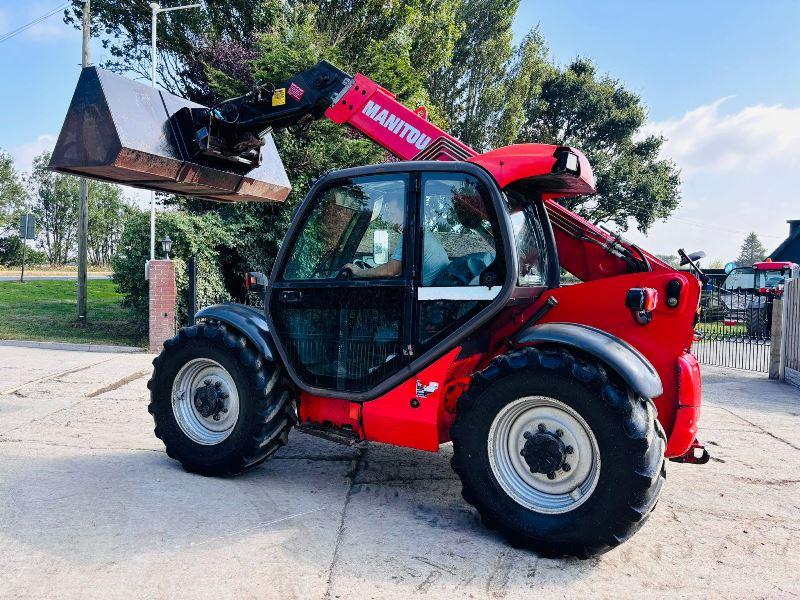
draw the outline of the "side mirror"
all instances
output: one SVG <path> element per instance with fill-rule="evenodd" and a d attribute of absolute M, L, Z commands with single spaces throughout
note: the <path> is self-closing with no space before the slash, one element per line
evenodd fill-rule
<path fill-rule="evenodd" d="M 704 258 L 707 254 L 703 251 L 698 251 L 692 253 L 687 256 L 682 257 L 680 264 L 682 266 L 687 264 L 691 261 L 692 262 L 696 262 L 700 259 Z"/>
<path fill-rule="evenodd" d="M 373 233 L 373 259 L 376 265 L 386 264 L 389 259 L 389 236 L 387 230 L 375 230 Z"/>
<path fill-rule="evenodd" d="M 247 272 L 245 275 L 244 286 L 247 291 L 261 291 L 267 288 L 268 282 L 267 276 L 260 272 Z"/>

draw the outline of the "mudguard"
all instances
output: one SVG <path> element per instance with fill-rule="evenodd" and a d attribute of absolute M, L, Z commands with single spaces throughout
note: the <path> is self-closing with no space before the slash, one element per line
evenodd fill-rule
<path fill-rule="evenodd" d="M 254 345 L 267 360 L 274 361 L 274 350 L 267 323 L 264 314 L 258 309 L 244 305 L 232 303 L 222 303 L 213 305 L 202 309 L 196 313 L 196 319 L 220 321 L 238 330 Z"/>
<path fill-rule="evenodd" d="M 662 383 L 658 373 L 650 362 L 635 348 L 626 342 L 604 331 L 581 324 L 553 322 L 533 326 L 523 329 L 514 336 L 513 341 L 519 344 L 551 343 L 570 346 L 592 355 L 616 372 L 635 393 L 648 398 L 655 398 L 663 393 Z"/>

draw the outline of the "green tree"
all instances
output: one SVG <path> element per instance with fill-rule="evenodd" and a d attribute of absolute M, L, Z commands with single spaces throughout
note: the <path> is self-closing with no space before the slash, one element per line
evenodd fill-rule
<path fill-rule="evenodd" d="M 90 181 L 89 192 L 89 215 L 87 248 L 89 261 L 93 265 L 99 265 L 106 266 L 110 264 L 119 244 L 126 218 L 135 209 L 124 199 L 121 187 L 116 185 L 97 181 Z"/>
<path fill-rule="evenodd" d="M 24 210 L 26 196 L 26 191 L 21 178 L 16 170 L 12 157 L 8 154 L 0 150 L 0 235 L 4 235 L 18 227 L 18 217 Z"/>
<path fill-rule="evenodd" d="M 50 159 L 50 152 L 45 152 L 34 158 L 32 173 L 28 180 L 32 202 L 32 212 L 37 216 L 37 223 L 42 232 L 38 243 L 45 251 L 51 264 L 61 265 L 67 262 L 71 256 L 76 240 L 78 210 L 80 197 L 78 179 L 72 176 L 55 173 L 47 169 Z"/>
<path fill-rule="evenodd" d="M 565 204 L 596 223 L 610 223 L 624 229 L 632 222 L 643 232 L 655 221 L 667 217 L 678 204 L 679 175 L 673 164 L 658 157 L 663 139 L 641 135 L 646 112 L 640 98 L 611 77 L 598 75 L 592 62 L 579 58 L 564 68 L 554 65 L 539 30 L 533 30 L 515 50 L 512 45 L 512 24 L 519 0 L 365 0 L 361 2 L 286 0 L 218 0 L 204 4 L 204 9 L 169 13 L 160 22 L 161 81 L 166 88 L 206 104 L 248 91 L 257 82 L 280 81 L 324 58 L 351 72 L 361 71 L 398 95 L 399 100 L 409 105 L 429 104 L 431 119 L 479 150 L 512 143 L 537 142 L 572 145 L 586 152 L 596 172 L 599 195 L 565 200 Z M 250 268 L 268 270 L 297 201 L 321 173 L 333 169 L 386 160 L 387 154 L 357 133 L 323 120 L 274 135 L 294 190 L 285 205 L 221 205 L 180 199 L 174 202 L 193 212 L 216 211 L 233 242 L 221 255 L 226 272 L 239 273 Z M 94 26 L 112 58 L 107 65 L 118 71 L 149 76 L 150 28 L 146 4 L 93 0 Z M 75 0 L 64 18 L 78 24 L 82 1 Z"/>
<path fill-rule="evenodd" d="M 188 279 L 185 261 L 191 256 L 196 256 L 198 265 L 197 290 L 199 306 L 202 306 L 229 299 L 221 270 L 221 249 L 234 243 L 217 214 L 194 215 L 179 211 L 165 211 L 156 217 L 156 235 L 159 240 L 168 234 L 173 241 L 173 252 L 176 262 L 176 279 L 178 295 L 177 316 L 182 323 L 186 321 Z M 113 279 L 120 293 L 124 294 L 123 304 L 131 310 L 134 321 L 142 332 L 147 332 L 149 299 L 148 283 L 144 278 L 144 266 L 149 257 L 149 240 L 150 228 L 149 213 L 133 209 L 127 214 L 118 250 L 112 261 L 114 269 Z"/>
<path fill-rule="evenodd" d="M 639 96 L 626 89 L 619 81 L 608 76 L 599 76 L 592 62 L 580 57 L 563 69 L 538 64 L 544 59 L 538 32 L 534 31 L 521 46 L 511 84 L 510 115 L 501 119 L 500 138 L 503 143 L 518 143 L 532 141 L 576 147 L 586 154 L 595 173 L 597 194 L 591 197 L 580 197 L 562 200 L 563 204 L 595 223 L 611 223 L 627 231 L 629 220 L 633 220 L 640 231 L 645 232 L 657 220 L 667 218 L 679 204 L 680 175 L 672 161 L 658 158 L 664 139 L 653 135 L 642 137 L 641 128 L 645 123 L 646 111 Z"/>
<path fill-rule="evenodd" d="M 656 254 L 655 256 L 670 266 L 674 268 L 679 268 L 680 259 L 677 255 L 671 254 Z"/>
<path fill-rule="evenodd" d="M 432 73 L 428 80 L 431 97 L 449 119 L 451 132 L 461 140 L 479 150 L 489 149 L 493 141 L 492 132 L 506 99 L 507 64 L 512 55 L 512 23 L 520 0 L 464 0 L 460 5 L 457 15 L 460 34 L 455 43 L 452 60 Z"/>
<path fill-rule="evenodd" d="M 750 266 L 754 263 L 764 260 L 767 251 L 761 242 L 755 232 L 751 232 L 747 236 L 742 244 L 738 258 L 736 260 L 737 266 Z"/>

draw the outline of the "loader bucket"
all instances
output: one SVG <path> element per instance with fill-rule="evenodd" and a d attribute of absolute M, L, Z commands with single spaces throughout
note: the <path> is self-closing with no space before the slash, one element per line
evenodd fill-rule
<path fill-rule="evenodd" d="M 282 202 L 292 189 L 271 135 L 265 136 L 261 165 L 248 172 L 236 172 L 210 164 L 189 161 L 185 144 L 169 118 L 182 107 L 201 107 L 182 98 L 96 67 L 86 67 L 82 71 L 63 126 L 51 158 L 50 167 L 55 171 L 113 182 L 141 188 L 224 202 L 252 201 L 265 202 Z"/>

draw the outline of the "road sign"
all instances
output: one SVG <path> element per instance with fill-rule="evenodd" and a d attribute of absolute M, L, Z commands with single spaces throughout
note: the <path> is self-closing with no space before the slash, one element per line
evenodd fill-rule
<path fill-rule="evenodd" d="M 29 213 L 20 217 L 19 233 L 19 237 L 24 240 L 35 239 L 35 215 Z"/>

